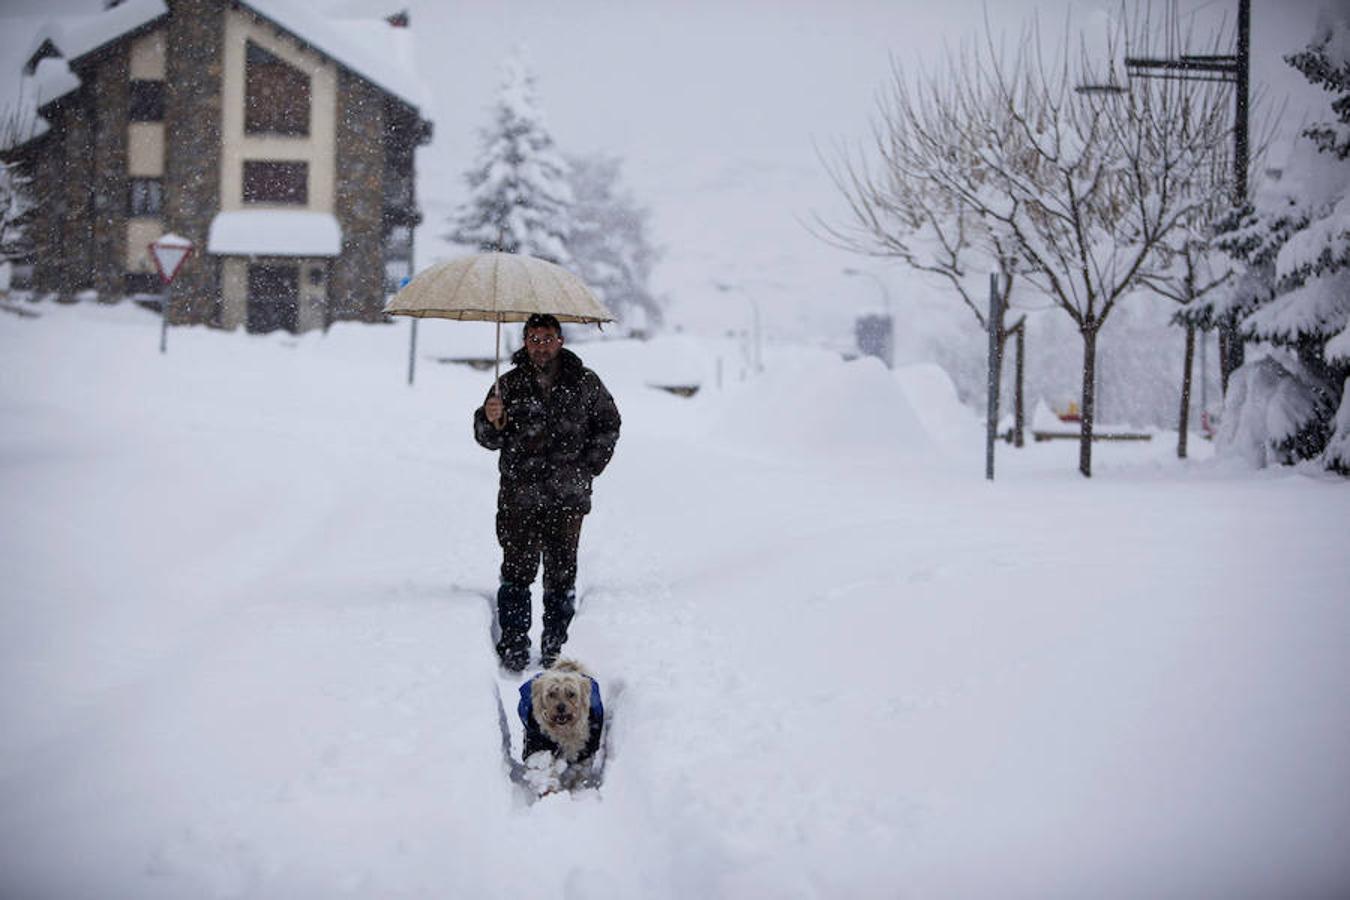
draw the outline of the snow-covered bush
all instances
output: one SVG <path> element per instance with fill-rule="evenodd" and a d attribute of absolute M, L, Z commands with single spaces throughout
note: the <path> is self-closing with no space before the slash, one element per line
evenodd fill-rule
<path fill-rule="evenodd" d="M 1311 455 L 1310 449 L 1325 446 L 1329 411 L 1327 386 L 1308 371 L 1293 354 L 1275 348 L 1267 355 L 1247 362 L 1234 373 L 1230 382 L 1223 419 L 1217 439 L 1220 452 L 1241 457 L 1256 467 L 1291 463 Z"/>
<path fill-rule="evenodd" d="M 1343 399 L 1350 394 L 1350 377 L 1341 386 L 1343 400 L 1336 414 L 1332 427 L 1332 433 L 1324 453 L 1324 459 L 1328 467 L 1343 474 L 1350 473 L 1350 404 Z"/>

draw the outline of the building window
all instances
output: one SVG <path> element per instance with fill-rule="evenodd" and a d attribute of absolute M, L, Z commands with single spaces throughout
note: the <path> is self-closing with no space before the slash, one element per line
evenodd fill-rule
<path fill-rule="evenodd" d="M 128 198 L 128 212 L 130 217 L 157 217 L 161 215 L 163 204 L 163 183 L 161 178 L 130 178 L 128 182 L 129 189 Z"/>
<path fill-rule="evenodd" d="M 130 85 L 129 110 L 129 119 L 133 122 L 160 122 L 164 120 L 164 112 L 165 82 L 157 80 L 131 80 Z"/>
<path fill-rule="evenodd" d="M 243 203 L 262 203 L 304 205 L 308 202 L 307 179 L 308 167 L 306 162 L 244 161 L 243 166 Z"/>
<path fill-rule="evenodd" d="M 385 254 L 387 258 L 406 260 L 410 260 L 412 256 L 413 244 L 413 229 L 411 225 L 395 225 L 388 228 L 385 240 Z"/>
<path fill-rule="evenodd" d="M 393 225 L 386 231 L 384 247 L 385 293 L 390 294 L 395 293 L 401 288 L 404 278 L 411 275 L 413 250 L 413 229 L 411 225 Z"/>
<path fill-rule="evenodd" d="M 386 209 L 402 211 L 412 210 L 415 206 L 414 199 L 414 181 L 411 172 L 397 172 L 386 168 L 383 179 L 384 199 L 384 205 Z"/>
<path fill-rule="evenodd" d="M 248 42 L 246 50 L 245 97 L 245 134 L 270 134 L 294 136 L 305 136 L 309 134 L 311 89 L 309 76 L 252 42 Z"/>

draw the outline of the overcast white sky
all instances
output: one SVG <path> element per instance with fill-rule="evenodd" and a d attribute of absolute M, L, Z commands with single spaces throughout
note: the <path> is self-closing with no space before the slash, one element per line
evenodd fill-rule
<path fill-rule="evenodd" d="M 865 137 L 874 93 L 887 77 L 891 53 L 903 61 L 929 60 L 979 27 L 986 5 L 978 0 L 863 0 L 754 2 L 595 0 L 513 0 L 509 2 L 317 0 L 315 5 L 337 13 L 383 13 L 405 5 L 411 9 L 420 70 L 431 91 L 436 140 L 419 155 L 422 200 L 429 219 L 418 238 L 424 263 L 444 248 L 432 239 L 445 212 L 462 197 L 460 175 L 473 158 L 504 58 L 518 43 L 528 47 L 540 100 L 561 150 L 579 152 L 602 151 L 623 156 L 628 184 L 653 211 L 655 238 L 668 249 L 656 287 L 671 294 L 677 316 L 695 328 L 742 327 L 749 307 L 710 287 L 715 280 L 739 283 L 771 312 L 780 328 L 844 329 L 855 313 L 880 302 L 876 283 L 842 275 L 840 269 L 860 262 L 818 243 L 799 222 L 817 210 L 828 211 L 836 198 L 816 158 L 815 146 Z M 1296 96 L 1284 123 L 1289 131 L 1304 117 L 1309 93 L 1279 57 L 1307 41 L 1321 0 L 1253 0 L 1253 81 L 1277 99 L 1292 90 Z M 1010 28 L 1034 13 L 1047 33 L 1058 33 L 1070 9 L 1076 24 L 1098 21 L 1118 4 L 1105 0 L 989 3 L 998 26 Z M 98 0 L 0 0 L 3 15 L 51 15 L 99 9 Z M 861 265 L 884 276 L 898 299 L 913 281 L 898 268 L 864 260 Z M 1181 7 L 1214 18 L 1236 8 L 1235 0 L 1182 0 Z"/>

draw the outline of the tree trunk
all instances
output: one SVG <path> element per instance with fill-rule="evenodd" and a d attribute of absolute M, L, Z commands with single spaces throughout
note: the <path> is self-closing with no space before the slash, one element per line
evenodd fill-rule
<path fill-rule="evenodd" d="M 1194 324 L 1187 324 L 1186 331 L 1184 361 L 1179 418 L 1179 433 L 1177 451 L 1178 458 L 1183 459 L 1187 458 L 1187 449 L 1192 381 L 1192 373 L 1196 336 Z"/>
<path fill-rule="evenodd" d="M 1024 384 L 1025 320 L 1016 327 L 1016 359 L 1014 395 L 1014 410 L 1015 414 L 1014 435 L 1014 446 L 1020 448 L 1024 446 L 1024 429 L 1025 425 L 1024 404 Z"/>
<path fill-rule="evenodd" d="M 1218 341 L 1220 357 L 1221 391 L 1226 395 L 1231 374 L 1243 364 L 1245 355 L 1243 339 L 1234 320 L 1220 324 L 1218 331 Z"/>
<path fill-rule="evenodd" d="M 1091 462 L 1095 405 L 1096 346 L 1099 323 L 1089 322 L 1083 326 L 1082 333 L 1084 345 L 1084 353 L 1081 409 L 1080 453 L 1079 470 L 1084 477 L 1091 477 Z"/>

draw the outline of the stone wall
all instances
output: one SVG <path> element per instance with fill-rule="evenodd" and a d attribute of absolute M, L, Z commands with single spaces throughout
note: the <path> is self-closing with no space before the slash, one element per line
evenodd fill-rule
<path fill-rule="evenodd" d="M 129 110 L 129 60 L 127 47 L 124 43 L 116 46 L 95 64 L 90 86 L 95 109 L 93 190 L 90 228 L 93 241 L 91 281 L 103 301 L 122 297 L 125 267 L 126 222 L 128 207 L 127 157 L 127 125 Z"/>
<path fill-rule="evenodd" d="M 60 120 L 63 132 L 64 169 L 58 190 L 60 197 L 59 225 L 61 245 L 57 288 L 63 300 L 74 300 L 76 294 L 93 287 L 93 214 L 94 136 L 96 120 L 91 87 L 87 84 L 63 99 Z"/>
<path fill-rule="evenodd" d="M 335 211 L 343 236 L 342 255 L 334 260 L 329 287 L 329 301 L 332 319 L 384 320 L 382 207 L 385 150 L 383 145 L 384 121 L 384 102 L 382 93 L 362 78 L 342 68 L 339 75 L 337 141 L 337 177 Z"/>
<path fill-rule="evenodd" d="M 173 283 L 169 319 L 175 323 L 209 323 L 217 317 L 220 293 L 218 261 L 205 251 L 210 224 L 219 207 L 224 16 L 225 0 L 171 0 L 167 39 L 165 123 L 165 222 L 167 230 L 190 239 L 197 248 Z"/>

